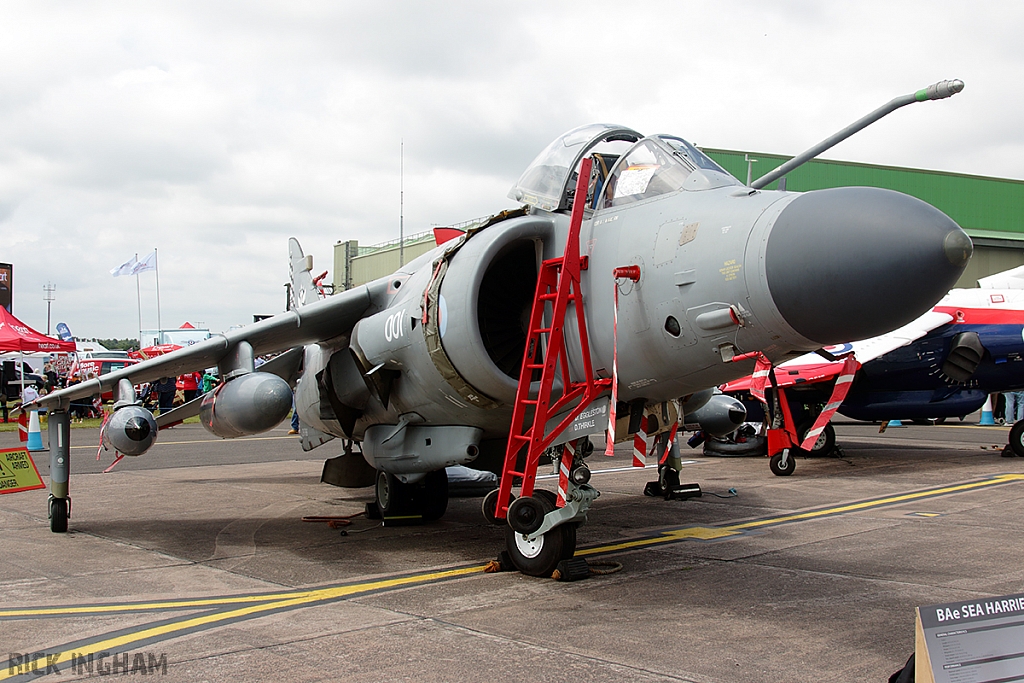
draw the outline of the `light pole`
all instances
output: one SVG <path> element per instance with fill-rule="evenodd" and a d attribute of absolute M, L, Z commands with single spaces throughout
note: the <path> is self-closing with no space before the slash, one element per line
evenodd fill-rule
<path fill-rule="evenodd" d="M 51 314 L 50 316 L 51 308 L 51 304 L 54 299 L 54 294 L 56 286 L 48 282 L 43 288 L 44 292 L 44 299 L 47 304 L 47 336 L 50 336 Z"/>

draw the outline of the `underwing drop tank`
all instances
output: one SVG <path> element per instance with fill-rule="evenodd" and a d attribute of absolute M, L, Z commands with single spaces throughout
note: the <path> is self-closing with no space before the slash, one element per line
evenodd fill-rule
<path fill-rule="evenodd" d="M 230 380 L 205 396 L 200 405 L 200 420 L 204 427 L 212 433 L 223 438 L 232 438 L 260 433 L 271 429 L 285 419 L 292 407 L 292 390 L 284 379 L 269 373 L 253 372 Z"/>

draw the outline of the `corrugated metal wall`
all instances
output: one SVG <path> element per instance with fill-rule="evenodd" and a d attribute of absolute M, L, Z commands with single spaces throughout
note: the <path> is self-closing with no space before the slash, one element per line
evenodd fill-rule
<path fill-rule="evenodd" d="M 823 160 L 814 160 L 795 170 L 787 178 L 787 190 L 804 191 L 844 186 L 869 186 L 892 189 L 917 197 L 937 207 L 952 218 L 973 236 L 1024 239 L 1024 181 L 903 168 Z M 778 167 L 792 157 L 706 148 L 702 150 L 736 177 L 745 181 L 747 173 L 746 153 L 758 160 L 753 166 L 753 179 L 759 177 Z"/>

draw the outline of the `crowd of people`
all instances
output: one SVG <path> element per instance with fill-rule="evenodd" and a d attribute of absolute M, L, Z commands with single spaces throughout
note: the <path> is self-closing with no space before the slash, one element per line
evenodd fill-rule
<path fill-rule="evenodd" d="M 30 377 L 31 369 L 25 368 L 25 383 L 23 392 L 21 381 L 10 381 L 10 377 L 2 376 L 0 384 L 0 419 L 4 422 L 11 421 L 10 413 L 18 409 L 21 405 L 53 391 L 96 379 L 95 373 L 91 371 L 76 373 L 60 369 L 56 362 L 46 362 L 42 373 Z M 150 383 L 143 383 L 136 386 L 137 396 L 144 406 L 156 413 L 166 412 L 214 389 L 221 382 L 214 371 L 186 373 L 177 377 L 166 377 Z M 73 420 L 103 417 L 103 396 L 72 401 L 69 410 Z"/>

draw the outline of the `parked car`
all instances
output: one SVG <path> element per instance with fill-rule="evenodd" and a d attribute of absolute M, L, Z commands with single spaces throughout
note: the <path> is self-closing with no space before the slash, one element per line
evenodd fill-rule
<path fill-rule="evenodd" d="M 97 358 L 77 359 L 72 365 L 68 377 L 77 378 L 86 382 L 90 374 L 97 378 L 128 366 L 136 364 L 140 361 L 129 358 Z M 101 395 L 103 401 L 111 400 L 113 396 L 112 390 Z"/>

